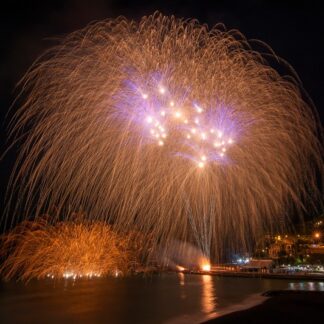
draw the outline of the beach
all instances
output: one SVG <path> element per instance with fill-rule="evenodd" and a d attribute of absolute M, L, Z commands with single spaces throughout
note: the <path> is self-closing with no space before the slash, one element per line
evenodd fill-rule
<path fill-rule="evenodd" d="M 303 291 L 281 290 L 277 290 L 275 291 L 269 291 L 263 294 L 263 296 L 268 297 L 263 303 L 248 309 L 224 315 L 210 320 L 204 323 L 213 323 L 217 324 L 230 323 L 307 323 L 319 322 L 323 321 L 324 315 L 324 292 L 318 291 Z"/>

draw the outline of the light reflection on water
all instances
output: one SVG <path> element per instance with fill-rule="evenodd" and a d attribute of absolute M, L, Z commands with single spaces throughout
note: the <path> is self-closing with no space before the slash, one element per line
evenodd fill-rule
<path fill-rule="evenodd" d="M 180 285 L 183 286 L 184 286 L 185 282 L 185 277 L 184 273 L 180 272 L 178 273 L 179 281 Z"/>
<path fill-rule="evenodd" d="M 289 282 L 288 289 L 291 290 L 298 290 L 317 291 L 324 291 L 324 282 L 291 282 L 290 284 Z"/>
<path fill-rule="evenodd" d="M 214 287 L 213 283 L 212 276 L 208 275 L 202 275 L 202 283 L 203 281 L 202 290 L 202 294 L 201 298 L 202 304 L 202 311 L 206 314 L 213 312 L 216 308 L 215 298 L 214 293 Z"/>
<path fill-rule="evenodd" d="M 236 305 L 240 304 L 253 295 L 258 295 L 268 290 L 289 289 L 319 290 L 324 291 L 324 282 L 296 282 L 284 280 L 259 279 L 255 278 L 239 278 L 219 277 L 208 275 L 193 275 L 181 273 L 165 273 L 146 277 L 112 278 L 100 278 L 92 280 L 36 280 L 26 284 L 12 282 L 8 283 L 0 283 L 0 323 L 7 323 L 107 323 L 194 323 L 211 314 L 219 313 L 231 307 L 235 310 Z"/>

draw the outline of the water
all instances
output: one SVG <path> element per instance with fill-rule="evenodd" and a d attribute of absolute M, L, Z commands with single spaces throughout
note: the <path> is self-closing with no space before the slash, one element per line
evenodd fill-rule
<path fill-rule="evenodd" d="M 242 305 L 248 305 L 256 301 L 255 296 L 260 299 L 259 294 L 268 290 L 281 289 L 295 289 L 324 290 L 324 282 L 306 282 L 302 283 L 286 280 L 218 277 L 206 275 L 195 275 L 168 273 L 146 277 L 114 278 L 103 278 L 88 280 L 39 280 L 32 281 L 27 284 L 10 282 L 0 284 L 0 323 L 155 323 L 196 323 L 213 315 L 238 309 Z"/>

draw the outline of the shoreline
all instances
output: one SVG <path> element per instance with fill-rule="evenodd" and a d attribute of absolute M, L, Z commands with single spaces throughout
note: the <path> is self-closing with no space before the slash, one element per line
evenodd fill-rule
<path fill-rule="evenodd" d="M 254 323 L 290 323 L 309 323 L 323 316 L 322 310 L 324 306 L 324 291 L 288 290 L 271 290 L 263 293 L 259 293 L 251 295 L 239 302 L 213 312 L 207 315 L 197 314 L 187 314 L 165 321 L 165 324 L 186 324 L 191 323 L 216 324 Z"/>
<path fill-rule="evenodd" d="M 272 273 L 250 272 L 245 272 L 223 271 L 203 271 L 205 272 L 197 271 L 176 271 L 178 272 L 186 274 L 204 275 L 208 275 L 224 277 L 229 277 L 248 278 L 271 279 L 293 280 L 297 280 L 310 281 L 308 280 L 317 281 L 324 281 L 324 274 L 278 274 Z"/>
<path fill-rule="evenodd" d="M 260 299 L 261 303 L 253 305 L 249 308 L 243 308 L 234 310 L 231 312 L 228 311 L 222 314 L 221 312 L 210 319 L 203 321 L 202 323 L 210 324 L 214 323 L 216 324 L 245 323 L 279 323 L 284 322 L 291 323 L 311 323 L 323 317 L 324 299 L 324 291 L 284 290 L 272 290 L 259 295 L 265 299 Z"/>
<path fill-rule="evenodd" d="M 270 297 L 265 296 L 261 293 L 256 293 L 251 295 L 250 295 L 245 298 L 237 303 L 233 304 L 223 307 L 219 310 L 215 310 L 208 314 L 197 313 L 195 314 L 186 314 L 175 317 L 168 320 L 163 323 L 166 324 L 181 324 L 208 323 L 213 320 L 232 313 L 238 312 L 249 309 L 261 304 L 266 301 Z"/>
<path fill-rule="evenodd" d="M 247 309 L 235 311 L 231 313 L 216 317 L 212 319 L 202 322 L 203 323 L 227 324 L 232 323 L 280 323 L 284 322 L 291 323 L 309 323 L 323 319 L 324 296 L 324 292 L 320 291 L 309 291 L 277 290 L 271 290 L 262 294 L 263 297 L 268 297 L 262 303 Z"/>

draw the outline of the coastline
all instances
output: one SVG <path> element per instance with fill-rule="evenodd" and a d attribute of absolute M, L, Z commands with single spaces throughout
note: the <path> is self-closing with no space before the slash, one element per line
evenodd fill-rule
<path fill-rule="evenodd" d="M 232 305 L 227 306 L 217 311 L 215 311 L 209 314 L 203 314 L 199 313 L 193 314 L 184 314 L 168 320 L 163 323 L 166 324 L 180 324 L 209 323 L 209 321 L 213 320 L 231 313 L 238 312 L 249 309 L 261 304 L 269 298 L 259 293 L 250 295 L 241 301 Z"/>
<path fill-rule="evenodd" d="M 207 275 L 226 277 L 250 278 L 276 279 L 291 280 L 297 280 L 310 281 L 308 280 L 317 281 L 324 281 L 324 274 L 319 274 L 313 273 L 307 274 L 296 274 L 274 273 L 251 272 L 222 271 L 203 271 L 205 272 L 197 271 L 181 271 L 186 274 Z"/>
<path fill-rule="evenodd" d="M 264 297 L 263 302 L 262 302 L 247 309 L 236 310 L 232 312 L 224 314 L 220 313 L 213 318 L 203 322 L 204 323 L 214 324 L 243 323 L 279 323 L 283 322 L 288 323 L 310 323 L 323 318 L 324 310 L 324 292 L 319 291 L 283 290 L 267 291 L 260 296 Z"/>

